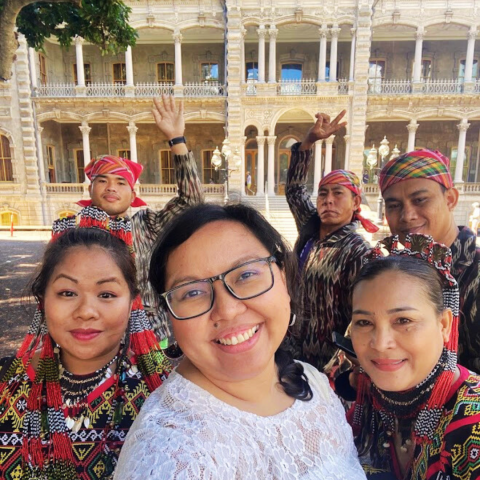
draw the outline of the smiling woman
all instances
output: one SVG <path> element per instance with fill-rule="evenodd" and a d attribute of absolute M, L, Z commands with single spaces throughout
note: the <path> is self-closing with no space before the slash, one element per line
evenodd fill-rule
<path fill-rule="evenodd" d="M 184 353 L 184 358 L 168 382 L 147 401 L 127 440 L 116 474 L 116 480 L 151 479 L 235 479 L 249 480 L 268 479 L 364 479 L 342 407 L 330 388 L 326 377 L 310 366 L 294 361 L 279 347 L 291 322 L 291 305 L 295 290 L 296 273 L 292 255 L 281 237 L 259 213 L 244 205 L 222 206 L 205 204 L 189 210 L 174 220 L 162 234 L 153 252 L 150 273 L 150 282 L 164 300 L 169 312 L 176 340 Z"/>

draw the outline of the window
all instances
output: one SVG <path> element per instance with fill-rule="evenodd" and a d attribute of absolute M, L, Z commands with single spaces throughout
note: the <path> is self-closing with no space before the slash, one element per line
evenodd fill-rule
<path fill-rule="evenodd" d="M 202 156 L 202 160 L 203 182 L 204 184 L 215 183 L 220 183 L 220 172 L 213 167 L 211 161 L 213 154 L 213 148 L 208 150 L 202 150 L 201 154 Z"/>
<path fill-rule="evenodd" d="M 218 81 L 219 79 L 218 68 L 218 64 L 216 63 L 202 63 L 201 66 L 201 75 L 202 81 Z"/>
<path fill-rule="evenodd" d="M 370 59 L 369 66 L 369 76 L 368 80 L 369 84 L 369 91 L 372 93 L 381 93 L 381 85 L 383 80 L 385 79 L 386 61 L 382 59 Z"/>
<path fill-rule="evenodd" d="M 246 80 L 258 80 L 258 62 L 247 62 L 246 65 L 245 72 L 246 76 Z"/>
<path fill-rule="evenodd" d="M 48 178 L 50 183 L 56 183 L 55 161 L 55 147 L 47 144 L 46 149 L 47 160 L 48 172 Z"/>
<path fill-rule="evenodd" d="M 117 150 L 117 156 L 123 158 L 125 158 L 131 160 L 131 151 L 128 149 L 120 149 L 122 150 Z"/>
<path fill-rule="evenodd" d="M 114 84 L 118 84 L 125 85 L 126 83 L 126 64 L 124 63 L 114 63 L 113 66 L 113 82 Z"/>
<path fill-rule="evenodd" d="M 18 218 L 18 214 L 10 211 L 6 211 L 8 212 L 2 212 L 0 215 L 0 225 L 3 226 L 10 226 L 12 222 L 14 226 L 19 224 Z"/>
<path fill-rule="evenodd" d="M 326 61 L 325 74 L 326 81 L 330 79 L 330 61 Z M 338 79 L 339 67 L 339 62 L 337 62 L 337 77 Z"/>
<path fill-rule="evenodd" d="M 278 194 L 285 195 L 285 187 L 287 176 L 287 172 L 290 164 L 291 154 L 291 147 L 299 141 L 293 137 L 288 137 L 283 139 L 279 145 L 279 148 L 277 164 L 277 176 Z"/>
<path fill-rule="evenodd" d="M 82 184 L 85 180 L 84 165 L 84 154 L 83 149 L 74 149 L 74 155 L 76 167 L 77 177 L 77 182 Z"/>
<path fill-rule="evenodd" d="M 247 172 L 250 172 L 251 178 L 251 186 L 249 191 L 246 191 L 247 195 L 255 195 L 257 188 L 257 174 L 258 152 L 258 146 L 256 140 L 252 140 L 248 141 L 245 148 L 245 182 L 247 178 Z"/>
<path fill-rule="evenodd" d="M 465 149 L 464 163 L 463 165 L 462 180 L 468 182 L 469 180 L 468 176 L 470 168 L 471 156 L 471 146 L 466 146 Z M 451 151 L 450 162 L 450 171 L 452 175 L 452 179 L 455 175 L 456 165 L 457 163 L 458 151 L 457 147 L 453 147 Z"/>
<path fill-rule="evenodd" d="M 281 77 L 282 80 L 301 80 L 302 78 L 302 64 L 292 63 L 284 63 L 286 64 L 282 64 Z"/>
<path fill-rule="evenodd" d="M 172 160 L 171 150 L 159 150 L 160 163 L 161 177 L 161 184 L 176 184 L 175 171 L 174 166 Z"/>
<path fill-rule="evenodd" d="M 84 69 L 85 85 L 87 86 L 91 85 L 92 81 L 91 78 L 91 64 L 89 63 L 85 63 L 84 65 Z M 74 81 L 75 85 L 78 85 L 77 66 L 76 62 L 73 65 Z"/>
<path fill-rule="evenodd" d="M 175 80 L 174 64 L 170 62 L 165 62 L 161 63 L 157 63 L 157 82 L 161 82 L 173 84 Z"/>
<path fill-rule="evenodd" d="M 10 143 L 7 137 L 3 135 L 0 135 L 0 181 L 5 182 L 12 182 L 13 180 L 12 160 L 11 156 Z"/>
<path fill-rule="evenodd" d="M 465 59 L 461 60 L 460 59 L 459 67 L 459 71 L 458 76 L 459 80 L 464 81 L 465 75 L 466 60 Z M 474 80 L 478 78 L 478 60 L 474 58 L 472 69 L 472 80 Z"/>
<path fill-rule="evenodd" d="M 424 81 L 429 80 L 431 79 L 432 67 L 432 60 L 430 59 L 422 59 L 422 66 L 420 74 L 420 79 Z M 413 61 L 412 64 L 412 79 L 413 79 L 415 68 L 415 61 Z"/>
<path fill-rule="evenodd" d="M 39 63 L 40 77 L 40 81 L 41 85 L 46 85 L 47 83 L 47 76 L 46 63 L 46 59 L 44 55 L 43 54 L 39 54 Z"/>

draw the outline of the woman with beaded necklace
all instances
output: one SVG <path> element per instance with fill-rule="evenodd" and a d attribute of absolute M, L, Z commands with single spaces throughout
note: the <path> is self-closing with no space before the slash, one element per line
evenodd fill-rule
<path fill-rule="evenodd" d="M 155 388 L 162 384 L 170 370 L 170 365 L 155 343 L 153 335 L 139 301 L 134 260 L 126 244 L 119 237 L 126 237 L 121 225 L 111 225 L 110 233 L 99 228 L 67 228 L 66 232 L 60 234 L 57 223 L 54 238 L 47 247 L 39 273 L 33 282 L 31 291 L 38 303 L 34 321 L 22 345 L 10 365 L 5 366 L 0 376 L 0 479 L 42 479 L 94 480 L 111 478 L 126 435 L 145 400 Z"/>
<path fill-rule="evenodd" d="M 368 477 L 372 479 L 423 480 L 471 480 L 480 478 L 480 377 L 457 364 L 459 292 L 456 282 L 450 272 L 451 262 L 450 249 L 433 241 L 431 237 L 413 233 L 406 237 L 405 248 L 401 249 L 397 237 L 388 237 L 372 251 L 372 258 L 363 267 L 353 286 L 351 336 L 354 349 L 361 367 L 357 380 L 357 400 L 350 413 L 358 450 Z M 381 247 L 386 247 L 391 255 L 381 257 Z"/>

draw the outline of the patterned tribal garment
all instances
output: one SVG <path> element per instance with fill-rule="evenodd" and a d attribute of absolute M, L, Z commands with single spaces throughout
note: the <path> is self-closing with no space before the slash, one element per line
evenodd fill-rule
<path fill-rule="evenodd" d="M 378 434 L 374 444 L 372 458 L 366 461 L 372 465 L 365 465 L 364 469 L 369 480 L 384 479 L 388 478 L 400 480 L 404 478 L 410 480 L 471 480 L 480 479 L 480 376 L 473 374 L 460 366 L 460 377 L 451 388 L 448 400 L 444 407 L 440 421 L 431 444 L 417 445 L 410 471 L 403 478 L 399 469 L 392 441 L 386 431 L 378 413 L 375 414 L 375 424 Z"/>
<path fill-rule="evenodd" d="M 88 428 L 83 427 L 76 433 L 69 431 L 73 449 L 73 457 L 78 480 L 106 480 L 111 478 L 127 433 L 145 401 L 151 393 L 140 373 L 127 368 L 125 379 L 121 383 L 123 415 L 119 425 L 105 429 L 117 416 L 111 409 L 115 388 L 115 382 L 113 376 L 97 387 L 87 398 L 86 415 L 91 422 Z M 22 434 L 28 398 L 30 394 L 35 373 L 32 367 L 25 368 L 21 364 L 15 376 L 11 378 L 10 384 L 17 383 L 7 404 L 3 403 L 0 407 L 0 480 L 14 480 L 23 479 L 24 459 L 22 455 Z M 104 443 L 112 456 L 104 455 Z M 164 367 L 158 364 L 158 372 L 164 371 Z M 166 374 L 160 374 L 164 381 Z M 47 447 L 49 438 L 45 438 Z M 45 459 L 49 456 L 45 451 Z"/>
<path fill-rule="evenodd" d="M 476 236 L 468 227 L 459 227 L 460 231 L 455 241 L 451 246 L 453 260 L 452 265 L 452 273 L 459 285 L 460 293 L 460 319 L 458 363 L 477 373 L 480 373 L 480 247 L 476 247 Z"/>
<path fill-rule="evenodd" d="M 337 350 L 330 342 L 334 330 L 343 334 L 351 320 L 351 285 L 362 265 L 362 259 L 369 250 L 369 246 L 361 236 L 356 233 L 357 222 L 351 222 L 320 241 L 318 237 L 319 229 L 315 232 L 312 246 L 304 263 L 301 274 L 302 278 L 300 291 L 302 312 L 293 332 L 294 355 L 310 363 L 320 370 L 328 363 Z M 307 190 L 306 183 L 308 168 L 312 155 L 312 151 L 298 151 L 300 144 L 296 143 L 292 148 L 291 161 L 287 177 L 286 196 L 300 235 L 299 240 L 303 246 L 308 239 L 304 236 L 307 225 L 316 217 L 319 223 L 317 211 Z"/>
<path fill-rule="evenodd" d="M 178 195 L 170 200 L 161 211 L 155 211 L 148 209 L 141 210 L 132 217 L 133 243 L 134 247 L 138 281 L 144 308 L 152 324 L 156 335 L 159 340 L 169 337 L 171 332 L 166 313 L 154 292 L 152 287 L 148 280 L 148 275 L 150 264 L 151 252 L 160 232 L 171 219 L 187 208 L 195 205 L 204 201 L 204 195 L 200 180 L 197 173 L 197 168 L 193 152 L 186 155 L 174 155 L 173 159 L 178 188 Z"/>

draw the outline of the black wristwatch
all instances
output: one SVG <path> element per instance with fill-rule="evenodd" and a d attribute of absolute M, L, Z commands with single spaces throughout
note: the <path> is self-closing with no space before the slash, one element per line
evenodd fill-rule
<path fill-rule="evenodd" d="M 179 136 L 181 137 L 176 137 L 168 141 L 169 146 L 172 147 L 177 144 L 184 143 L 186 144 L 186 140 L 185 136 Z"/>

